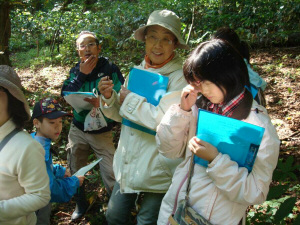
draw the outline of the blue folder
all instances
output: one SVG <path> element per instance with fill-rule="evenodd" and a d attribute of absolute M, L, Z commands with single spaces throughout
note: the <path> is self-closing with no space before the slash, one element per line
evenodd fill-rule
<path fill-rule="evenodd" d="M 224 154 L 228 154 L 233 161 L 237 162 L 240 167 L 246 167 L 250 173 L 251 171 L 259 148 L 264 132 L 264 128 L 235 119 L 210 112 L 205 110 L 199 109 L 198 119 L 197 132 L 196 136 L 200 139 L 209 143 L 216 147 L 218 151 Z M 195 162 L 203 166 L 207 167 L 208 161 L 202 159 L 196 156 L 195 157 Z"/>
<path fill-rule="evenodd" d="M 128 88 L 131 91 L 137 94 L 146 98 L 147 102 L 155 106 L 159 104 L 160 99 L 165 95 L 167 91 L 168 83 L 169 78 L 159 74 L 144 70 L 135 68 L 132 68 L 129 73 Z M 146 127 L 144 127 L 124 118 L 122 120 L 122 124 L 149 134 L 154 135 L 156 134 L 156 132 Z"/>
<path fill-rule="evenodd" d="M 159 102 L 163 95 L 165 95 L 167 90 L 169 78 L 165 76 L 155 73 L 140 69 L 134 68 L 132 68 L 129 74 L 128 89 L 133 92 L 146 98 L 148 102 L 155 106 L 156 106 L 160 103 Z"/>

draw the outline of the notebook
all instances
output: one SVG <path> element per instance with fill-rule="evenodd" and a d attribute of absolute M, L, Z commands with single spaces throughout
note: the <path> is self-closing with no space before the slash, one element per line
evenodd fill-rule
<path fill-rule="evenodd" d="M 93 105 L 83 99 L 88 98 L 97 98 L 98 96 L 97 90 L 95 89 L 94 88 L 93 92 L 77 92 L 63 91 L 63 96 L 68 104 L 69 104 L 75 109 L 77 113 L 79 113 L 84 110 L 91 110 L 93 107 Z"/>

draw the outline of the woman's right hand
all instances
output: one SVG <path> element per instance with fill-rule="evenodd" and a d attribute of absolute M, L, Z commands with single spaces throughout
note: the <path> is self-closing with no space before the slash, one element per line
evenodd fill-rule
<path fill-rule="evenodd" d="M 83 183 L 85 178 L 84 176 L 77 176 L 77 177 L 79 180 L 80 185 L 81 187 Z"/>
<path fill-rule="evenodd" d="M 112 90 L 114 85 L 112 80 L 110 80 L 108 76 L 101 78 L 100 82 L 98 84 L 98 88 L 101 94 L 107 99 L 111 98 L 112 94 Z"/>
<path fill-rule="evenodd" d="M 192 106 L 194 105 L 197 99 L 199 91 L 195 87 L 191 85 L 188 85 L 184 88 L 183 89 L 181 95 L 181 99 L 180 108 L 186 111 L 190 111 Z"/>
<path fill-rule="evenodd" d="M 213 161 L 219 153 L 217 148 L 215 147 L 211 144 L 202 140 L 201 140 L 195 136 L 194 137 L 190 139 L 188 146 L 190 150 L 191 151 L 196 155 L 201 158 L 208 161 L 209 163 Z"/>

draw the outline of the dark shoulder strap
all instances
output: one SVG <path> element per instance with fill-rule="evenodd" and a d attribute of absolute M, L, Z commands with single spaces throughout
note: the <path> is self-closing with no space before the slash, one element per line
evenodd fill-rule
<path fill-rule="evenodd" d="M 7 135 L 5 137 L 1 142 L 0 145 L 0 152 L 2 149 L 13 136 L 19 132 L 20 131 L 16 128 Z"/>
<path fill-rule="evenodd" d="M 190 182 L 193 175 L 194 167 L 194 154 L 193 152 L 190 160 L 189 170 L 187 183 L 186 194 L 186 200 L 188 200 L 189 196 L 190 186 Z"/>

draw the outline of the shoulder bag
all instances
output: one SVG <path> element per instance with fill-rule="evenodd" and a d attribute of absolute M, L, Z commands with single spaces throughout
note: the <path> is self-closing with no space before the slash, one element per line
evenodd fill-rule
<path fill-rule="evenodd" d="M 189 198 L 190 184 L 191 178 L 193 174 L 194 168 L 194 154 L 192 154 L 191 159 L 189 170 L 189 173 L 187 182 L 186 194 L 185 199 L 182 199 L 179 203 L 178 207 L 174 215 L 169 216 L 169 223 L 172 225 L 212 225 L 211 223 L 193 209 L 188 203 Z"/>

